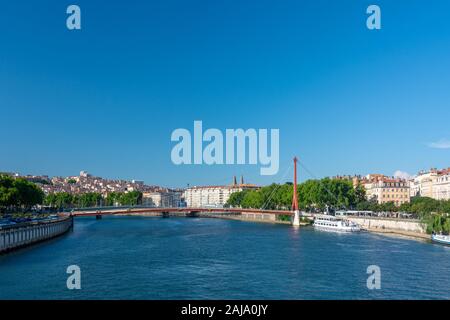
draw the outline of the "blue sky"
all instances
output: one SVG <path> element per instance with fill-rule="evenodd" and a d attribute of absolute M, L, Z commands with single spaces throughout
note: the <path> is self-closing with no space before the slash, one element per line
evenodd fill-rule
<path fill-rule="evenodd" d="M 251 182 L 262 184 L 290 179 L 290 159 L 296 154 L 315 177 L 343 174 L 380 172 L 391 175 L 397 170 L 416 173 L 419 169 L 450 166 L 450 26 L 448 22 L 449 2 L 445 0 L 350 1 L 184 0 L 144 1 L 17 1 L 0 3 L 0 171 L 17 171 L 25 174 L 76 175 L 82 169 L 103 177 L 145 180 L 148 184 L 175 186 L 228 183 L 234 175 L 243 175 Z M 192 130 L 194 120 L 202 120 L 204 128 L 280 128 L 280 170 L 277 176 L 259 176 L 259 166 L 174 166 L 170 159 L 172 131 L 179 127 Z M 366 28 L 366 7 L 374 2 L 382 9 L 382 30 L 372 32 Z M 82 31 L 69 31 L 66 27 L 66 7 L 71 4 L 80 5 L 82 12 Z M 312 178 L 301 167 L 299 175 L 301 180 Z"/>

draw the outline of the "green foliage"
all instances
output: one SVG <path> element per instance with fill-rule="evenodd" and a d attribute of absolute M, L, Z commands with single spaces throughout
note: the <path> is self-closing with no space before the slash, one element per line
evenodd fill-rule
<path fill-rule="evenodd" d="M 9 207 L 15 205 L 17 202 L 18 195 L 18 191 L 14 186 L 14 179 L 9 176 L 5 175 L 1 175 L 3 176 L 0 176 L 0 207 Z"/>
<path fill-rule="evenodd" d="M 282 221 L 287 221 L 287 222 L 291 221 L 292 217 L 289 215 L 278 215 L 277 218 L 277 220 Z"/>
<path fill-rule="evenodd" d="M 427 232 L 430 233 L 433 231 L 438 232 L 443 232 L 448 234 L 450 231 L 450 200 L 438 200 L 426 197 L 413 197 L 409 203 L 402 205 L 400 209 L 403 211 L 413 213 L 417 215 L 426 226 Z"/>
<path fill-rule="evenodd" d="M 14 208 L 15 210 L 20 209 L 27 211 L 32 207 L 37 204 L 42 204 L 44 197 L 44 193 L 37 185 L 22 178 L 15 179 L 9 176 L 5 175 L 0 175 L 0 208 Z"/>
<path fill-rule="evenodd" d="M 426 226 L 426 230 L 429 234 L 433 232 L 449 234 L 450 232 L 450 217 L 446 214 L 429 214 L 431 215 L 427 215 L 423 216 L 422 221 Z"/>
<path fill-rule="evenodd" d="M 130 206 L 141 204 L 142 202 L 142 193 L 138 191 L 132 191 L 130 192 L 124 193 L 120 196 L 119 201 L 121 205 L 132 205 Z"/>
<path fill-rule="evenodd" d="M 357 204 L 357 199 L 365 195 L 364 189 L 358 188 L 356 191 L 351 181 L 325 178 L 321 180 L 309 180 L 299 185 L 298 189 L 299 193 L 299 206 L 303 209 L 308 209 L 315 210 L 313 209 L 324 210 L 326 206 L 337 209 L 354 208 Z"/>
<path fill-rule="evenodd" d="M 29 210 L 33 206 L 37 204 L 42 204 L 44 197 L 44 192 L 36 185 L 24 179 L 19 178 L 14 181 L 13 185 L 18 191 L 18 195 L 16 199 L 17 201 L 16 205 L 25 209 L 25 210 Z"/>
<path fill-rule="evenodd" d="M 254 191 L 248 191 L 244 196 L 242 200 L 241 205 L 243 208 L 258 208 L 262 206 L 263 204 L 263 200 L 262 195 L 260 192 Z"/>
<path fill-rule="evenodd" d="M 105 205 L 108 206 L 115 206 L 120 204 L 120 199 L 122 194 L 117 192 L 111 192 L 110 194 L 109 192 L 105 200 Z"/>
<path fill-rule="evenodd" d="M 50 185 L 53 184 L 49 181 L 45 179 L 39 178 L 30 178 L 32 179 L 27 179 L 28 181 L 38 184 Z"/>
<path fill-rule="evenodd" d="M 75 196 L 76 202 L 78 207 L 93 207 L 102 206 L 103 202 L 103 198 L 101 194 L 99 193 L 86 193 L 79 195 Z"/>
<path fill-rule="evenodd" d="M 64 192 L 58 193 L 50 194 L 46 197 L 45 202 L 46 205 L 59 208 L 89 207 L 94 207 L 102 205 L 103 199 L 101 193 L 87 193 L 78 195 L 74 195 Z"/>
<path fill-rule="evenodd" d="M 127 205 L 127 206 L 138 205 L 142 203 L 142 193 L 138 191 L 133 191 L 126 193 L 109 193 L 105 199 L 100 193 L 86 193 L 77 195 L 73 195 L 65 192 L 50 194 L 45 198 L 45 203 L 46 205 L 58 208 L 74 208 L 93 207 L 104 206 Z"/>
<path fill-rule="evenodd" d="M 412 197 L 410 203 L 404 204 L 401 208 L 406 211 L 417 214 L 421 216 L 428 215 L 432 213 L 450 213 L 450 201 L 440 200 L 436 200 L 431 198 L 425 197 Z"/>
<path fill-rule="evenodd" d="M 236 192 L 231 194 L 229 199 L 228 200 L 227 205 L 233 207 L 237 207 L 241 206 L 241 204 L 248 190 L 244 190 L 241 192 Z"/>
<path fill-rule="evenodd" d="M 70 193 L 62 192 L 60 193 L 48 194 L 44 201 L 44 205 L 60 208 L 67 208 L 72 207 L 75 202 L 76 201 L 74 195 L 73 197 Z"/>
<path fill-rule="evenodd" d="M 300 208 L 306 210 L 323 210 L 327 206 L 338 209 L 343 208 L 351 208 L 355 207 L 360 199 L 364 199 L 365 195 L 364 189 L 359 187 L 354 189 L 352 182 L 343 180 L 326 178 L 321 180 L 309 180 L 303 183 L 298 186 L 298 196 Z M 292 184 L 287 184 L 281 185 L 274 184 L 264 187 L 258 190 L 246 190 L 232 194 L 227 204 L 234 207 L 251 208 L 280 209 L 278 210 L 291 208 L 293 193 L 293 188 Z"/>
<path fill-rule="evenodd" d="M 445 220 L 442 225 L 442 227 L 443 231 L 447 233 L 448 235 L 450 232 L 450 217 L 446 215 Z"/>
<path fill-rule="evenodd" d="M 356 209 L 362 211 L 375 211 L 373 212 L 381 211 L 380 206 L 376 200 L 374 199 L 370 199 L 372 200 L 363 200 L 358 202 L 356 206 Z"/>

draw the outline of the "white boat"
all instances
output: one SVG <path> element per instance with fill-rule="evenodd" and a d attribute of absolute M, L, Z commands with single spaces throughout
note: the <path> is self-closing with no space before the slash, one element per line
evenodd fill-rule
<path fill-rule="evenodd" d="M 361 230 L 360 226 L 354 222 L 339 217 L 328 215 L 316 215 L 314 221 L 313 225 L 315 229 L 327 231 L 346 232 L 357 232 Z"/>
<path fill-rule="evenodd" d="M 450 235 L 432 234 L 432 238 L 431 236 L 432 241 L 443 244 L 450 245 Z"/>

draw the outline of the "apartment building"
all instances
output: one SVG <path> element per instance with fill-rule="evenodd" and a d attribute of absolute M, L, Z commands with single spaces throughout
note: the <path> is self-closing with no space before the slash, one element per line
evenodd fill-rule
<path fill-rule="evenodd" d="M 365 189 L 366 193 L 366 198 L 369 200 L 375 199 L 379 204 L 391 202 L 398 206 L 404 203 L 410 203 L 410 190 L 408 181 L 404 179 L 398 178 L 388 177 L 384 175 L 380 174 L 370 174 L 361 179 L 354 180 L 354 185 L 359 184 L 363 185 Z"/>
<path fill-rule="evenodd" d="M 414 178 L 409 181 L 410 187 L 410 192 L 411 196 L 415 196 L 428 197 L 439 200 L 450 200 L 450 168 L 440 170 L 433 168 L 428 171 L 422 171 L 417 174 Z"/>
<path fill-rule="evenodd" d="M 438 172 L 433 188 L 433 198 L 439 200 L 449 200 L 450 198 L 450 168 L 448 168 Z"/>
<path fill-rule="evenodd" d="M 167 208 L 172 207 L 179 207 L 181 200 L 181 193 L 179 192 L 169 190 L 167 191 L 144 192 L 142 195 L 142 205 L 146 206 L 159 207 Z"/>
<path fill-rule="evenodd" d="M 224 186 L 199 186 L 191 187 L 185 190 L 184 197 L 188 207 L 223 207 L 233 193 L 242 191 L 246 189 L 254 189 L 259 188 L 255 185 L 251 184 L 245 184 L 241 176 L 241 183 L 238 185 L 234 176 L 233 184 Z"/>

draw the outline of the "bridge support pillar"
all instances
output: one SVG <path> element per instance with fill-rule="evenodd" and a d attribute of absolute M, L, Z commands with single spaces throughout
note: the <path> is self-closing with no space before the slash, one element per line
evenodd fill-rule
<path fill-rule="evenodd" d="M 199 216 L 199 212 L 193 211 L 191 212 L 189 212 L 184 215 L 187 217 L 197 217 Z"/>
<path fill-rule="evenodd" d="M 299 227 L 300 225 L 300 212 L 299 210 L 295 210 L 294 213 L 293 219 L 292 221 L 292 225 L 295 227 Z"/>

